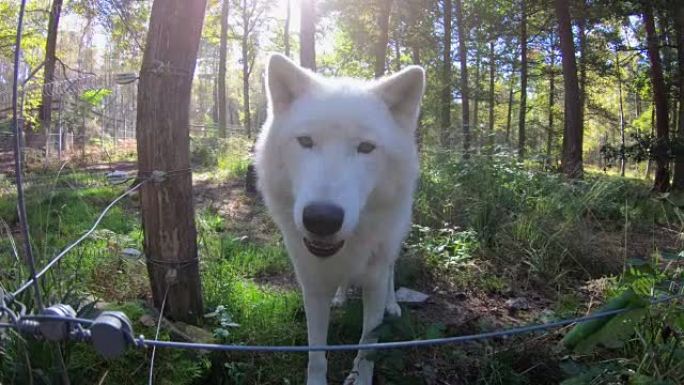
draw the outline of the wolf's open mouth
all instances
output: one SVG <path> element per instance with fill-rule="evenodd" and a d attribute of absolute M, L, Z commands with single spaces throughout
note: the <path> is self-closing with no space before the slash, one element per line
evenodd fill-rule
<path fill-rule="evenodd" d="M 337 243 L 329 243 L 316 241 L 303 238 L 303 242 L 309 251 L 316 256 L 321 257 L 328 257 L 333 255 L 339 251 L 344 244 L 344 240 Z"/>

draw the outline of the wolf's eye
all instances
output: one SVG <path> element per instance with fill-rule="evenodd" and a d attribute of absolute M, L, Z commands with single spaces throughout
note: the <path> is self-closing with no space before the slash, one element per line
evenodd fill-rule
<path fill-rule="evenodd" d="M 362 142 L 358 145 L 357 150 L 359 153 L 368 154 L 372 152 L 376 147 L 373 143 L 369 142 Z"/>
<path fill-rule="evenodd" d="M 297 140 L 302 147 L 305 148 L 312 148 L 314 144 L 314 143 L 311 137 L 309 136 L 301 136 L 296 138 L 298 139 Z"/>

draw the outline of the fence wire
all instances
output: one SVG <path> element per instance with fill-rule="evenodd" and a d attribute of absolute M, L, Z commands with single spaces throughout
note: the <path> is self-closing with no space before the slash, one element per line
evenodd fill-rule
<path fill-rule="evenodd" d="M 387 342 L 311 346 L 299 345 L 288 346 L 284 345 L 251 345 L 221 344 L 169 341 L 160 341 L 156 339 L 147 339 L 142 335 L 136 337 L 131 333 L 122 334 L 128 344 L 138 348 L 167 348 L 191 350 L 216 351 L 226 352 L 279 353 L 336 352 L 342 351 L 403 349 L 462 344 L 476 341 L 510 337 L 538 332 L 623 314 L 643 308 L 638 307 L 596 312 L 589 315 L 550 322 L 498 330 L 482 333 L 441 338 Z M 92 320 L 77 318 L 54 316 L 30 316 L 16 317 L 16 322 L 0 324 L 0 328 L 18 328 L 23 320 L 61 321 L 67 324 L 91 325 L 97 322 Z M 684 294 L 676 294 L 654 299 L 649 303 L 653 305 L 662 304 L 682 298 Z M 0 313 L 8 309 L 0 307 Z"/>
<path fill-rule="evenodd" d="M 129 344 L 139 348 L 167 348 L 235 352 L 264 352 L 297 353 L 326 351 L 379 350 L 414 348 L 452 344 L 460 344 L 474 341 L 508 337 L 553 329 L 565 326 L 613 316 L 636 310 L 634 307 L 614 310 L 597 312 L 590 315 L 544 323 L 468 335 L 419 340 L 333 345 L 306 346 L 217 344 L 170 341 L 160 341 L 156 339 L 147 339 L 142 335 L 135 337 L 132 332 L 126 331 L 124 336 Z M 145 177 L 113 200 L 100 214 L 89 230 L 59 253 L 42 269 L 35 275 L 35 281 L 41 277 L 70 251 L 93 233 L 108 211 L 124 198 L 148 182 L 162 181 L 166 178 L 192 171 L 192 169 L 180 169 L 163 172 L 158 171 L 138 173 Z M 1 296 L 0 315 L 5 313 L 11 316 L 13 322 L 0 324 L 0 328 L 21 328 L 24 321 L 33 321 L 26 330 L 39 330 L 35 322 L 52 322 L 61 321 L 69 325 L 73 324 L 90 326 L 98 320 L 42 315 L 14 315 L 7 306 L 13 302 L 15 298 L 33 284 L 34 278 L 25 281 L 16 291 L 8 295 Z M 651 300 L 652 305 L 669 302 L 681 298 L 684 294 L 677 294 Z M 77 334 L 79 340 L 85 340 L 82 334 Z"/>
<path fill-rule="evenodd" d="M 115 199 L 103 210 L 89 230 L 75 241 L 69 245 L 54 257 L 50 261 L 47 265 L 36 274 L 35 279 L 36 280 L 43 276 L 48 270 L 62 259 L 68 252 L 79 244 L 93 233 L 101 221 L 110 209 L 115 206 L 118 202 L 139 188 L 151 179 L 148 178 L 141 181 L 121 194 Z M 16 297 L 29 287 L 34 281 L 34 277 L 28 280 L 15 291 L 11 295 L 10 300 Z"/>

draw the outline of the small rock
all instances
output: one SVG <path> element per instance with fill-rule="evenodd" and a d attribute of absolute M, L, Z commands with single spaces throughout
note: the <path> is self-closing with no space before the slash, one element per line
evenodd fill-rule
<path fill-rule="evenodd" d="M 209 343 L 214 343 L 214 337 L 212 332 L 206 330 L 192 325 L 186 324 L 182 322 L 175 322 L 174 326 L 184 333 L 190 340 L 194 342 Z"/>
<path fill-rule="evenodd" d="M 121 171 L 116 170 L 105 175 L 109 183 L 113 185 L 121 184 L 126 182 L 129 178 L 129 176 L 127 172 Z"/>
<path fill-rule="evenodd" d="M 152 327 L 156 326 L 156 322 L 155 318 L 148 314 L 144 314 L 146 315 L 142 315 L 139 319 L 139 322 L 143 325 L 147 327 Z"/>
<path fill-rule="evenodd" d="M 396 298 L 398 302 L 409 303 L 414 303 L 418 304 L 426 302 L 429 297 L 429 295 L 410 289 L 404 287 L 400 287 L 396 292 Z"/>
<path fill-rule="evenodd" d="M 127 259 L 138 259 L 142 256 L 142 252 L 134 248 L 125 248 L 121 251 L 122 257 L 123 257 Z"/>
<path fill-rule="evenodd" d="M 530 306 L 528 301 L 526 298 L 522 297 L 517 297 L 519 298 L 513 298 L 506 301 L 505 303 L 508 309 L 513 312 L 521 310 L 529 310 Z"/>

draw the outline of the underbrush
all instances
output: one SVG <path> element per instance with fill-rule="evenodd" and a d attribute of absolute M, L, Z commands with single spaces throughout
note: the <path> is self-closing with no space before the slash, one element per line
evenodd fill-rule
<path fill-rule="evenodd" d="M 631 290 L 641 298 L 681 291 L 682 268 L 678 238 L 682 216 L 675 195 L 653 197 L 641 181 L 590 173 L 583 181 L 570 182 L 555 174 L 534 171 L 506 156 L 474 157 L 466 161 L 443 155 L 425 155 L 415 203 L 414 222 L 397 269 L 397 284 L 426 291 L 438 301 L 425 308 L 404 307 L 402 318 L 388 320 L 376 331 L 383 341 L 421 339 L 482 332 L 509 326 L 508 322 L 543 322 L 585 314 Z M 388 351 L 376 353 L 378 379 L 388 384 L 435 384 L 440 380 L 455 384 L 610 384 L 682 384 L 684 316 L 680 305 L 643 307 L 627 324 L 615 317 L 597 329 L 604 334 L 587 334 L 582 352 L 561 345 L 561 336 L 569 331 L 422 349 Z M 306 344 L 306 325 L 301 296 L 279 235 L 254 239 L 248 223 L 232 226 L 223 214 L 208 208 L 197 211 L 198 246 L 206 315 L 201 329 L 183 328 L 184 335 L 203 341 L 240 344 L 299 345 Z M 49 303 L 68 303 L 89 319 L 103 309 L 121 309 L 133 320 L 135 333 L 153 337 L 157 318 L 151 306 L 144 257 L 130 250 L 143 250 L 137 200 L 129 197 L 111 210 L 93 236 L 75 249 L 40 282 Z M 87 343 L 47 343 L 11 333 L 0 333 L 0 383 L 59 383 L 67 372 L 71 383 L 136 384 L 147 382 L 151 351 L 132 349 L 113 362 L 101 359 Z M 27 203 L 33 243 L 39 266 L 86 230 L 103 207 L 124 190 L 91 179 L 83 172 L 27 186 Z M 155 384 L 303 384 L 307 356 L 303 354 L 212 353 L 159 349 L 155 362 Z M 194 159 L 212 181 L 243 177 L 249 160 L 249 142 L 233 139 L 218 150 L 195 150 Z M 472 301 L 500 301 L 532 293 L 549 299 L 549 307 L 529 310 L 525 316 L 492 308 L 459 322 L 431 313 L 446 302 L 465 307 Z M 361 301 L 353 294 L 347 306 L 332 312 L 329 343 L 356 343 L 361 329 Z M 28 274 L 2 225 L 0 231 L 0 281 L 5 290 L 15 289 Z M 353 352 L 329 354 L 330 383 L 341 383 L 352 364 Z M 0 215 L 12 230 L 18 228 L 11 186 L 3 182 Z M 161 339 L 183 339 L 174 328 L 162 327 Z M 31 309 L 35 308 L 29 290 L 18 298 Z M 258 206 L 258 201 L 241 196 L 249 205 Z M 266 215 L 259 206 L 254 215 Z"/>
<path fill-rule="evenodd" d="M 209 171 L 213 180 L 225 180 L 245 175 L 250 161 L 250 151 L 251 143 L 249 139 L 239 136 L 236 136 L 225 139 L 212 137 L 206 138 L 194 138 L 191 142 L 191 160 L 194 170 Z"/>
<path fill-rule="evenodd" d="M 421 247 L 426 243 L 437 241 L 437 245 L 425 248 L 428 260 L 441 260 L 442 267 L 452 264 L 454 258 L 463 259 L 474 256 L 506 269 L 512 280 L 526 288 L 556 289 L 571 279 L 585 279 L 621 272 L 624 261 L 624 233 L 651 233 L 654 225 L 671 227 L 672 222 L 680 223 L 671 205 L 650 197 L 647 185 L 640 181 L 600 175 L 589 175 L 582 181 L 568 181 L 558 174 L 532 171 L 508 157 L 476 157 L 464 160 L 435 155 L 425 157 L 415 205 L 415 221 L 417 225 L 413 234 L 414 243 Z M 649 249 L 632 250 L 648 257 Z"/>

